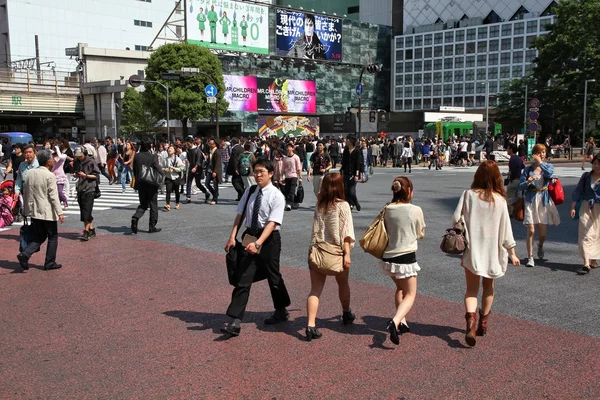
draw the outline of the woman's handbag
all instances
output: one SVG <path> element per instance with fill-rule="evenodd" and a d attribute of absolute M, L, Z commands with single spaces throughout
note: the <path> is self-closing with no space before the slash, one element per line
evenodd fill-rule
<path fill-rule="evenodd" d="M 386 209 L 390 203 L 387 203 L 380 212 L 376 219 L 371 224 L 362 236 L 359 242 L 362 249 L 375 257 L 381 259 L 388 245 L 389 239 L 385 226 L 384 220 Z"/>
<path fill-rule="evenodd" d="M 157 187 L 157 188 L 164 184 L 164 175 L 159 172 L 153 165 L 148 166 L 142 164 L 140 173 L 139 178 L 142 182 L 150 186 Z"/>
<path fill-rule="evenodd" d="M 555 205 L 559 205 L 563 204 L 565 199 L 565 195 L 563 187 L 559 179 L 554 177 L 548 185 L 548 190 L 551 198 Z"/>
<path fill-rule="evenodd" d="M 453 228 L 447 229 L 443 237 L 440 247 L 441 251 L 447 254 L 463 254 L 467 247 L 467 241 L 465 235 L 465 228 L 463 218 L 465 212 L 466 206 L 466 196 L 467 192 L 464 193 L 463 200 L 463 204 L 459 221 L 455 224 Z"/>
<path fill-rule="evenodd" d="M 309 266 L 326 275 L 336 275 L 343 271 L 343 250 L 341 246 L 337 246 L 326 242 L 317 242 L 309 248 L 308 261 Z"/>
<path fill-rule="evenodd" d="M 135 177 L 134 175 L 131 179 L 130 187 L 133 188 L 135 188 Z"/>
<path fill-rule="evenodd" d="M 372 165 L 370 165 L 369 168 L 369 174 L 372 175 L 374 174 L 374 169 Z"/>
<path fill-rule="evenodd" d="M 300 204 L 303 202 L 304 198 L 304 189 L 301 182 L 298 183 L 296 194 L 295 197 L 295 203 Z"/>
<path fill-rule="evenodd" d="M 512 202 L 512 216 L 515 220 L 520 222 L 524 221 L 525 203 L 525 201 L 523 197 L 519 197 L 513 204 Z"/>

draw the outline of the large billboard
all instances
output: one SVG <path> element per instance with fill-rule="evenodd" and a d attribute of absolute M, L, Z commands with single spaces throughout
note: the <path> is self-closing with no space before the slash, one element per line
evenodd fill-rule
<path fill-rule="evenodd" d="M 280 138 L 287 137 L 291 138 L 299 136 L 319 136 L 320 132 L 319 121 L 319 117 L 305 116 L 297 116 L 281 115 L 275 116 L 259 115 L 258 119 L 259 137 L 265 138 L 274 137 Z"/>
<path fill-rule="evenodd" d="M 269 54 L 269 38 L 268 7 L 249 3 L 226 0 L 189 0 L 187 14 L 187 42 L 215 49 Z"/>
<path fill-rule="evenodd" d="M 277 9 L 276 26 L 276 52 L 277 56 L 319 60 L 342 61 L 342 22 L 340 18 L 324 16 L 308 13 Z"/>
<path fill-rule="evenodd" d="M 316 86 L 315 81 L 292 80 L 280 78 L 273 79 L 269 78 L 258 78 L 258 110 L 280 113 L 292 112 L 293 113 L 316 113 Z"/>
<path fill-rule="evenodd" d="M 229 103 L 228 110 L 231 111 L 240 111 L 257 112 L 257 107 L 258 92 L 257 89 L 257 78 L 254 76 L 241 76 L 225 75 L 223 76 L 225 87 L 224 99 Z"/>

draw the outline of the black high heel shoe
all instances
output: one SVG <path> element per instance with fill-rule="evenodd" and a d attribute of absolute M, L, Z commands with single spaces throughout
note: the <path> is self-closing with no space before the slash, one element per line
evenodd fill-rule
<path fill-rule="evenodd" d="M 394 344 L 399 345 L 399 339 L 398 330 L 393 320 L 388 321 L 387 329 L 390 334 L 390 339 Z"/>
<path fill-rule="evenodd" d="M 317 339 L 322 337 L 322 333 L 315 327 L 307 327 L 305 331 L 307 341 L 309 342 L 313 339 Z"/>
<path fill-rule="evenodd" d="M 343 311 L 342 319 L 343 323 L 343 325 L 348 325 L 353 323 L 357 316 L 350 311 Z"/>
<path fill-rule="evenodd" d="M 410 329 L 408 325 L 402 322 L 401 322 L 399 327 L 399 331 L 401 335 L 406 333 L 410 332 Z"/>

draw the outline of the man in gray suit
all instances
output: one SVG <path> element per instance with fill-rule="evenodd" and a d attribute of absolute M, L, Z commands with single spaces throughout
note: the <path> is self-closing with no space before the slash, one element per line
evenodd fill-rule
<path fill-rule="evenodd" d="M 22 252 L 16 256 L 23 270 L 29 270 L 28 261 L 32 254 L 39 251 L 42 244 L 48 239 L 44 270 L 48 270 L 62 268 L 61 264 L 56 264 L 56 257 L 58 242 L 57 221 L 64 222 L 64 215 L 59 201 L 56 177 L 51 171 L 54 164 L 54 159 L 50 150 L 43 150 L 38 153 L 37 158 L 40 166 L 28 172 L 27 178 L 24 182 L 24 207 L 25 215 L 31 218 L 34 235 L 33 239 Z"/>

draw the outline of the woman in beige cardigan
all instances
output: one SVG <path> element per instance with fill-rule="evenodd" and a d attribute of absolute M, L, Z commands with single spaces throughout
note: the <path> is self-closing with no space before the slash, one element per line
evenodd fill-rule
<path fill-rule="evenodd" d="M 516 243 L 514 239 L 507 206 L 502 177 L 496 162 L 486 161 L 480 165 L 475 174 L 471 189 L 463 193 L 453 216 L 453 223 L 457 223 L 462 218 L 464 222 L 466 238 L 468 244 L 462 259 L 462 265 L 465 269 L 466 283 L 466 291 L 464 299 L 466 314 L 466 341 L 469 346 L 476 346 L 476 336 L 484 336 L 487 332 L 488 320 L 494 297 L 494 280 L 504 275 L 507 268 L 509 254 L 513 265 L 520 265 L 520 261 L 514 250 Z M 483 287 L 482 304 L 479 313 L 479 325 L 477 325 L 477 311 L 480 280 Z"/>

